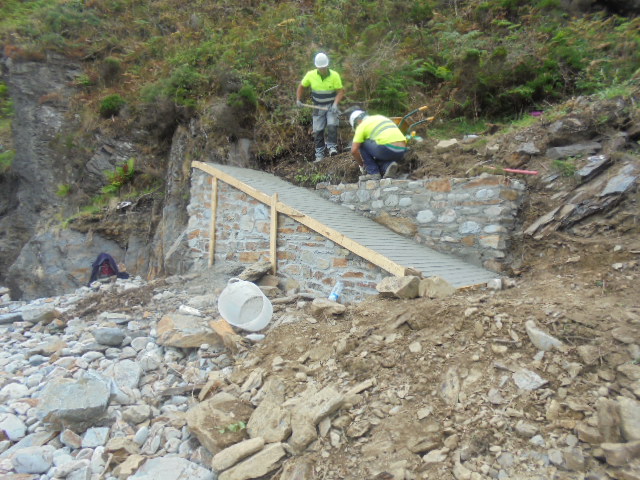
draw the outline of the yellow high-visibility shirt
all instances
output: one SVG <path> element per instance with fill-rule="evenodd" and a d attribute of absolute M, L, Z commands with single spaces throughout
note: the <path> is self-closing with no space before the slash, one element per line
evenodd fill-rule
<path fill-rule="evenodd" d="M 319 75 L 317 68 L 306 73 L 301 82 L 302 87 L 311 88 L 312 99 L 316 105 L 325 106 L 330 106 L 334 101 L 337 95 L 337 91 L 343 88 L 341 77 L 336 71 L 329 69 L 329 75 L 324 79 Z"/>
<path fill-rule="evenodd" d="M 401 141 L 406 141 L 406 137 L 394 122 L 385 116 L 379 115 L 373 115 L 371 116 L 366 116 L 360 123 L 356 129 L 353 140 L 354 143 L 364 143 L 365 140 L 370 139 L 381 145 L 385 145 Z"/>

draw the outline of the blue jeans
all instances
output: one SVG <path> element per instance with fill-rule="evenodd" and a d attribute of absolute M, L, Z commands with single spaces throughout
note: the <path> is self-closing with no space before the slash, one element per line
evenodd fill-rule
<path fill-rule="evenodd" d="M 392 146 L 378 145 L 374 140 L 366 140 L 360 147 L 361 154 L 367 174 L 378 174 L 383 175 L 391 163 L 402 161 L 407 150 L 406 148 Z"/>

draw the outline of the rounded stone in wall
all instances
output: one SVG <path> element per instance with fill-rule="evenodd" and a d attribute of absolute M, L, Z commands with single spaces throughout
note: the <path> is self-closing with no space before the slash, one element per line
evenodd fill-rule
<path fill-rule="evenodd" d="M 497 217 L 504 211 L 504 207 L 496 205 L 489 206 L 491 207 L 486 208 L 485 213 L 489 216 L 493 217 Z"/>
<path fill-rule="evenodd" d="M 357 197 L 360 202 L 366 202 L 370 200 L 371 196 L 369 192 L 365 190 L 359 190 L 357 193 Z"/>
<path fill-rule="evenodd" d="M 418 212 L 416 219 L 417 219 L 418 223 L 424 224 L 432 222 L 435 218 L 435 214 L 430 210 L 423 210 Z"/>
<path fill-rule="evenodd" d="M 455 221 L 457 217 L 457 216 L 456 212 L 452 209 L 446 209 L 438 218 L 438 222 L 443 223 L 451 223 Z"/>
<path fill-rule="evenodd" d="M 256 220 L 266 220 L 270 218 L 270 212 L 266 205 L 262 204 L 260 204 L 255 207 L 254 212 L 254 216 Z"/>
<path fill-rule="evenodd" d="M 480 232 L 481 228 L 479 224 L 475 222 L 471 221 L 467 221 L 462 224 L 459 228 L 459 233 L 464 235 L 469 234 L 474 234 Z"/>
<path fill-rule="evenodd" d="M 498 196 L 498 192 L 496 190 L 490 189 L 482 189 L 477 192 L 476 192 L 475 196 L 477 199 L 484 200 L 496 198 Z"/>
<path fill-rule="evenodd" d="M 384 202 L 385 206 L 390 207 L 394 207 L 398 205 L 398 202 L 399 200 L 397 195 L 389 195 L 385 200 Z"/>
<path fill-rule="evenodd" d="M 500 225 L 489 225 L 485 227 L 484 226 L 483 232 L 488 233 L 503 233 L 507 231 L 508 230 L 504 227 Z"/>

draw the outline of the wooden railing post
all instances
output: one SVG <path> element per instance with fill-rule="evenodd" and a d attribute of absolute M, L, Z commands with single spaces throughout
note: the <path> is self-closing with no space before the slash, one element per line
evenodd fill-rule
<path fill-rule="evenodd" d="M 212 176 L 211 189 L 211 196 L 210 200 L 211 206 L 211 215 L 209 239 L 208 264 L 210 268 L 214 262 L 215 245 L 216 231 L 216 219 L 217 203 L 218 179 L 216 176 Z"/>
<path fill-rule="evenodd" d="M 270 254 L 272 275 L 276 275 L 277 271 L 277 239 L 278 217 L 278 212 L 277 208 L 278 200 L 278 193 L 274 193 L 271 200 L 271 214 L 270 237 Z"/>

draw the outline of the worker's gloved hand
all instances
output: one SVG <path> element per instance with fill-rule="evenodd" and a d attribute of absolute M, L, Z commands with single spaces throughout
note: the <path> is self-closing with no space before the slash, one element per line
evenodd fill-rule
<path fill-rule="evenodd" d="M 304 107 L 304 105 L 302 101 L 300 100 L 296 100 L 296 105 L 299 107 Z"/>
<path fill-rule="evenodd" d="M 331 107 L 329 107 L 329 112 L 333 113 L 334 114 L 338 114 L 340 113 L 338 107 L 338 105 L 334 103 L 334 104 L 331 105 Z"/>
<path fill-rule="evenodd" d="M 363 175 L 365 175 L 367 173 L 365 167 L 363 166 L 359 166 L 360 173 Z"/>

